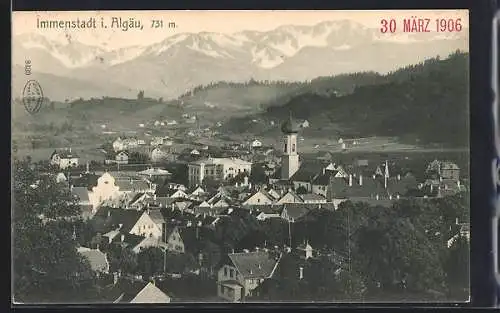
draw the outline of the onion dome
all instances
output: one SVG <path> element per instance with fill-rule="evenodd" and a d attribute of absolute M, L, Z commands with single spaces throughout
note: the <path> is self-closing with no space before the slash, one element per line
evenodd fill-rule
<path fill-rule="evenodd" d="M 289 117 L 286 121 L 285 120 L 281 127 L 282 132 L 286 134 L 297 133 L 299 132 L 300 127 L 299 123 L 298 123 L 293 119 L 291 113 Z"/>

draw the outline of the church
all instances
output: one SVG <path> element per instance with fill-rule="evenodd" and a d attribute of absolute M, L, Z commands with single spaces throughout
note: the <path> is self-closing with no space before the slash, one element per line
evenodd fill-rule
<path fill-rule="evenodd" d="M 270 184 L 276 189 L 292 189 L 298 192 L 299 188 L 303 193 L 310 193 L 322 195 L 330 201 L 337 199 L 379 200 L 383 199 L 392 200 L 405 195 L 407 190 L 415 188 L 417 184 L 415 177 L 409 173 L 405 174 L 398 172 L 394 165 L 387 161 L 368 171 L 357 168 L 350 165 L 339 165 L 332 162 L 317 159 L 301 160 L 299 150 L 297 138 L 301 128 L 299 123 L 291 115 L 282 123 L 281 128 L 283 135 L 281 165 L 270 179 Z M 389 171 L 392 166 L 393 170 Z"/>

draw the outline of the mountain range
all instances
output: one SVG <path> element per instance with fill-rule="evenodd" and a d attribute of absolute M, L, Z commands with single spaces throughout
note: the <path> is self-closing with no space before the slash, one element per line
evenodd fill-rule
<path fill-rule="evenodd" d="M 458 49 L 468 51 L 468 28 L 459 33 L 447 35 L 433 33 L 390 35 L 380 34 L 378 29 L 369 28 L 349 20 L 321 22 L 313 26 L 286 25 L 267 32 L 245 31 L 232 34 L 210 33 L 206 32 L 177 34 L 169 37 L 160 42 L 142 46 L 134 46 L 111 50 L 82 43 L 70 38 L 65 42 L 59 42 L 37 34 L 24 34 L 13 37 L 13 96 L 20 95 L 26 80 L 23 67 L 26 59 L 31 60 L 33 73 L 30 78 L 39 81 L 47 97 L 56 100 L 109 96 L 114 97 L 135 97 L 140 90 L 144 90 L 147 97 L 175 98 L 196 86 L 209 84 L 216 81 L 244 82 L 252 79 L 263 80 L 305 81 L 324 76 L 363 71 L 389 72 L 405 65 L 419 62 L 427 58 L 448 54 Z"/>

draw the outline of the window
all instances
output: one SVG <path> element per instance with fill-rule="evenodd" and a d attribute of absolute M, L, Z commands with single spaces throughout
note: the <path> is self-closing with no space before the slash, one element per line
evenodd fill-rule
<path fill-rule="evenodd" d="M 287 152 L 287 143 L 285 143 L 284 146 L 284 152 Z"/>
<path fill-rule="evenodd" d="M 224 271 L 224 276 L 228 276 L 228 270 L 225 266 Z"/>
<path fill-rule="evenodd" d="M 232 269 L 230 269 L 230 278 L 233 278 L 234 276 L 234 270 Z"/>
<path fill-rule="evenodd" d="M 260 199 L 257 199 L 257 202 L 260 203 Z"/>
<path fill-rule="evenodd" d="M 292 152 L 295 152 L 296 146 L 295 144 L 292 144 Z"/>

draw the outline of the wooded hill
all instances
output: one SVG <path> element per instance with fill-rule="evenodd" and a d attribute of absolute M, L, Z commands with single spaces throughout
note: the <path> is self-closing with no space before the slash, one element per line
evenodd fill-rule
<path fill-rule="evenodd" d="M 299 119 L 307 119 L 315 129 L 321 129 L 327 137 L 334 131 L 343 136 L 393 136 L 404 142 L 428 144 L 435 143 L 463 147 L 468 146 L 469 128 L 468 108 L 469 102 L 469 75 L 468 54 L 458 51 L 445 59 L 434 58 L 418 64 L 405 67 L 383 76 L 372 74 L 373 84 L 356 85 L 349 94 L 333 93 L 318 93 L 313 90 L 293 96 L 285 103 L 270 104 L 265 113 L 231 120 L 226 125 L 227 130 L 237 132 L 253 132 L 252 127 L 258 127 L 262 132 L 262 125 L 251 124 L 253 120 L 282 120 L 292 112 L 293 116 Z M 323 78 L 324 86 L 329 79 Z"/>

